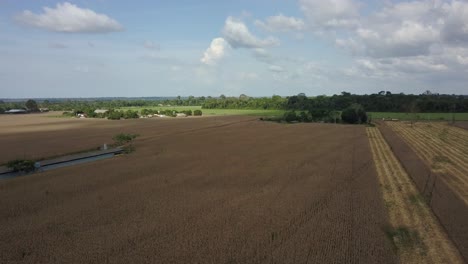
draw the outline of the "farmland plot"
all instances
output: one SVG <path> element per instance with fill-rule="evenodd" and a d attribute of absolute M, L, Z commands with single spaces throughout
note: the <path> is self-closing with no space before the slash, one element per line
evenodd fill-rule
<path fill-rule="evenodd" d="M 416 123 L 412 125 L 408 123 L 394 122 L 388 122 L 387 125 L 404 138 L 422 159 L 423 159 L 433 172 L 438 173 L 443 176 L 442 180 L 446 182 L 460 198 L 468 205 L 468 131 L 458 128 L 450 126 L 444 123 Z"/>
<path fill-rule="evenodd" d="M 140 120 L 129 123 L 133 133 L 141 134 L 134 143 L 136 151 L 129 155 L 0 182 L 0 262 L 41 263 L 67 262 L 72 263 L 336 263 L 396 263 L 397 258 L 382 228 L 388 225 L 386 212 L 379 187 L 371 151 L 364 127 L 320 124 L 303 124 L 287 125 L 228 117 L 220 119 L 218 126 L 206 126 L 214 120 L 204 121 L 205 125 L 179 120 L 160 123 L 156 120 Z M 106 128 L 102 130 L 90 128 L 89 134 L 110 133 Z M 20 138 L 33 137 L 33 133 L 24 133 Z"/>
<path fill-rule="evenodd" d="M 386 229 L 388 237 L 393 241 L 395 248 L 399 254 L 401 263 L 463 263 L 463 259 L 439 223 L 424 199 L 419 193 L 416 187 L 396 158 L 388 145 L 377 128 L 367 128 L 367 130 L 382 189 L 385 202 L 388 211 L 391 226 Z"/>

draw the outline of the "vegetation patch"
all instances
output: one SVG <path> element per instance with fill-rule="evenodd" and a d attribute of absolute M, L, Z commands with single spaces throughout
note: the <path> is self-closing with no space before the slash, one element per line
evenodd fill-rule
<path fill-rule="evenodd" d="M 419 194 L 414 194 L 416 195 L 410 195 L 409 199 L 412 204 L 419 205 L 426 204 L 427 202 L 427 197 L 426 199 L 423 195 Z"/>
<path fill-rule="evenodd" d="M 387 237 L 390 241 L 394 249 L 398 254 L 405 251 L 414 250 L 420 251 L 422 253 L 426 252 L 425 246 L 422 241 L 417 231 L 403 226 L 398 227 L 386 227 L 384 230 Z"/>
<path fill-rule="evenodd" d="M 452 163 L 450 159 L 446 156 L 442 155 L 436 155 L 435 157 L 434 155 L 433 162 L 436 163 Z"/>
<path fill-rule="evenodd" d="M 115 141 L 114 146 L 121 146 L 124 154 L 128 154 L 133 152 L 135 151 L 135 147 L 133 146 L 132 142 L 135 138 L 139 136 L 138 134 L 131 134 L 123 133 L 119 133 L 113 137 L 114 143 Z"/>
<path fill-rule="evenodd" d="M 35 170 L 35 161 L 31 160 L 22 160 L 18 159 L 18 160 L 9 161 L 6 166 L 16 172 L 30 172 Z"/>
<path fill-rule="evenodd" d="M 137 134 L 133 134 L 119 133 L 113 137 L 113 139 L 115 143 L 114 145 L 117 146 L 122 146 L 126 144 L 131 142 L 132 141 L 138 136 Z"/>

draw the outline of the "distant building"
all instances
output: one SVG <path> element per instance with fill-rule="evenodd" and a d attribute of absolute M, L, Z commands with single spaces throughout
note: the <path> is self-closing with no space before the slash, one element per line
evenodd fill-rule
<path fill-rule="evenodd" d="M 4 112 L 7 114 L 22 114 L 29 113 L 26 110 L 22 109 L 12 109 Z"/>
<path fill-rule="evenodd" d="M 94 113 L 99 114 L 104 114 L 108 112 L 110 110 L 102 109 L 96 109 L 94 112 Z"/>
<path fill-rule="evenodd" d="M 47 108 L 39 108 L 40 112 L 49 112 L 49 109 Z"/>

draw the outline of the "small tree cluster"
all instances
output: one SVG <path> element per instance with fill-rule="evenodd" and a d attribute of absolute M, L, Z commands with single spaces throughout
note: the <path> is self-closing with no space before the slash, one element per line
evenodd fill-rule
<path fill-rule="evenodd" d="M 353 124 L 362 124 L 367 122 L 367 115 L 362 106 L 358 104 L 352 104 L 352 105 L 343 110 L 341 116 L 342 116 L 342 120 L 346 123 Z"/>
<path fill-rule="evenodd" d="M 35 101 L 31 99 L 27 101 L 25 105 L 28 111 L 31 112 L 39 112 L 39 108 L 36 101 Z"/>
<path fill-rule="evenodd" d="M 24 172 L 30 172 L 35 170 L 35 162 L 32 160 L 14 160 L 7 163 L 7 167 L 13 170 L 13 171 Z"/>
<path fill-rule="evenodd" d="M 104 118 L 105 117 L 106 117 L 111 120 L 120 120 L 121 118 L 128 119 L 132 119 L 139 118 L 138 112 L 136 111 L 129 110 L 125 111 L 111 110 L 104 114 L 102 114 Z"/>
<path fill-rule="evenodd" d="M 296 122 L 317 122 L 336 123 L 341 121 L 341 115 L 339 111 L 328 111 L 321 109 L 311 109 L 313 110 L 299 112 L 299 114 L 295 111 L 289 111 L 285 112 L 282 118 L 276 118 L 270 119 L 272 118 L 262 119 L 263 120 L 275 121 Z"/>
<path fill-rule="evenodd" d="M 119 133 L 113 137 L 113 139 L 115 143 L 115 145 L 120 146 L 124 145 L 130 142 L 135 139 L 138 135 L 137 134 L 133 134 Z"/>
<path fill-rule="evenodd" d="M 202 111 L 197 109 L 197 111 L 196 109 L 193 113 L 194 116 L 202 116 Z"/>

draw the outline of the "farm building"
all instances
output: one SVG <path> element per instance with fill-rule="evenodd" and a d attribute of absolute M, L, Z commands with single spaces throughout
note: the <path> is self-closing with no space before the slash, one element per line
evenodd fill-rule
<path fill-rule="evenodd" d="M 108 112 L 110 110 L 102 109 L 96 109 L 94 112 L 94 113 L 99 114 L 104 114 Z"/>
<path fill-rule="evenodd" d="M 29 113 L 26 110 L 22 109 L 12 109 L 4 112 L 7 114 L 22 114 Z"/>

